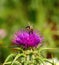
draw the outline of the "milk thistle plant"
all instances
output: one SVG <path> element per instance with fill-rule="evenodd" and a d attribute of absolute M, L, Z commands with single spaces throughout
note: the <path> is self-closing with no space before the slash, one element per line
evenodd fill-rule
<path fill-rule="evenodd" d="M 21 30 L 17 32 L 13 35 L 13 39 L 12 40 L 13 44 L 17 45 L 16 46 L 14 49 L 18 50 L 17 51 L 13 53 L 10 54 L 6 59 L 3 64 L 4 65 L 41 65 L 41 64 L 45 65 L 45 62 L 48 62 L 52 65 L 53 65 L 55 64 L 49 61 L 48 60 L 48 59 L 42 56 L 41 53 L 42 50 L 48 49 L 50 48 L 39 48 L 41 44 L 42 45 L 41 41 L 42 42 L 43 41 L 43 37 L 42 37 L 38 34 L 37 33 L 37 32 L 32 29 L 31 26 L 27 26 L 24 30 Z"/>

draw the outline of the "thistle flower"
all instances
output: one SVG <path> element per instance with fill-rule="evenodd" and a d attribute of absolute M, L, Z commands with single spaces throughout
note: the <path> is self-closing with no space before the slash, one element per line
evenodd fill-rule
<path fill-rule="evenodd" d="M 32 31 L 34 30 L 29 27 L 31 26 L 27 26 L 25 30 L 23 30 L 19 31 L 14 34 L 12 42 L 17 45 L 21 45 L 26 48 L 31 47 L 38 47 L 36 46 L 42 42 L 42 38 L 39 36 L 41 35 L 39 35 L 34 31 Z"/>

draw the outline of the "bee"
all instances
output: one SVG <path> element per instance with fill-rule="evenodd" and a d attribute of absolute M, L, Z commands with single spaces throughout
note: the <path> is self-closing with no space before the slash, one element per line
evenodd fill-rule
<path fill-rule="evenodd" d="M 26 30 L 30 33 L 33 33 L 33 27 L 31 26 L 26 26 Z"/>

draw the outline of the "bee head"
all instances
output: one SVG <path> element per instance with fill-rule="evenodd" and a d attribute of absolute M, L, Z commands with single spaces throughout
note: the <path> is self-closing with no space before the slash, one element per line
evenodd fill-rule
<path fill-rule="evenodd" d="M 31 26 L 26 26 L 26 30 L 30 32 L 28 33 L 33 33 L 33 27 Z"/>

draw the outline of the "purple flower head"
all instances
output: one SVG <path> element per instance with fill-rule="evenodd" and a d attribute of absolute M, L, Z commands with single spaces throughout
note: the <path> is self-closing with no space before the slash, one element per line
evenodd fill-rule
<path fill-rule="evenodd" d="M 42 38 L 39 36 L 41 35 L 39 35 L 34 31 L 31 29 L 30 31 L 29 28 L 26 28 L 26 30 L 22 30 L 15 33 L 13 37 L 13 40 L 12 40 L 14 44 L 19 45 L 21 45 L 26 48 L 29 47 L 35 47 L 42 42 Z"/>

